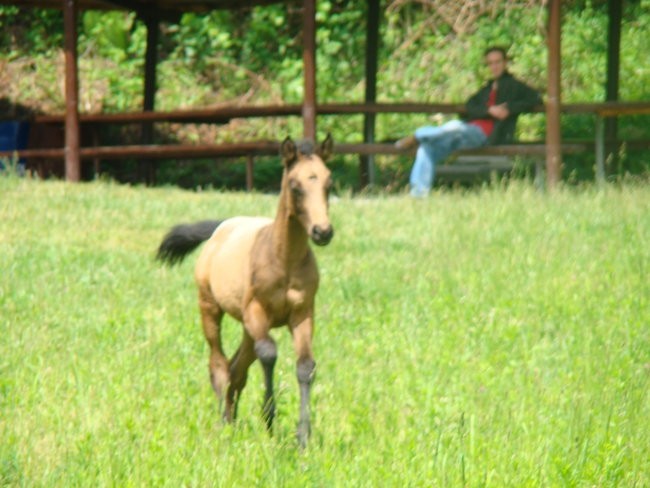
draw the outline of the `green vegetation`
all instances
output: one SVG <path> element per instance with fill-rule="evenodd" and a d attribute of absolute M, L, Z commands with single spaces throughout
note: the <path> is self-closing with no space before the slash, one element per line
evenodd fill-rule
<path fill-rule="evenodd" d="M 162 268 L 152 258 L 163 233 L 174 223 L 242 214 L 273 215 L 277 197 L 258 194 L 190 192 L 167 188 L 146 189 L 103 183 L 73 185 L 7 177 L 0 180 L 0 486 L 650 486 L 650 328 L 650 192 L 647 185 L 623 184 L 603 188 L 563 188 L 547 196 L 522 183 L 482 188 L 470 192 L 438 191 L 429 200 L 415 201 L 405 196 L 336 199 L 330 208 L 337 235 L 330 246 L 317 250 L 322 276 L 315 343 L 318 373 L 313 394 L 314 430 L 312 445 L 301 456 L 293 439 L 298 403 L 293 354 L 287 331 L 275 331 L 280 353 L 276 374 L 279 413 L 274 437 L 268 438 L 259 415 L 263 392 L 261 368 L 253 366 L 235 427 L 221 426 L 207 376 L 207 349 L 199 327 L 192 271 L 195 256 L 175 269 Z M 240 334 L 238 324 L 226 322 L 226 348 L 232 353 Z"/>
<path fill-rule="evenodd" d="M 546 81 L 545 6 L 543 1 L 472 2 L 463 10 L 463 2 L 426 2 L 393 0 L 382 3 L 381 47 L 379 65 L 378 95 L 379 101 L 463 102 L 484 78 L 482 51 L 490 43 L 510 46 L 514 73 L 543 90 Z M 298 103 L 302 97 L 301 9 L 292 4 L 278 4 L 241 11 L 215 11 L 207 15 L 185 14 L 178 24 L 163 24 L 159 53 L 157 109 L 202 108 L 222 103 Z M 141 109 L 143 72 L 146 29 L 133 13 L 88 11 L 80 17 L 81 110 L 110 112 Z M 62 70 L 62 13 L 0 6 L 0 63 L 3 67 L 0 97 L 48 112 L 63 111 Z M 318 0 L 317 5 L 318 33 L 318 99 L 323 102 L 363 101 L 366 2 L 359 0 Z M 567 102 L 603 101 L 605 97 L 607 2 L 603 0 L 575 0 L 563 2 L 563 99 Z M 650 53 L 650 0 L 625 1 L 622 30 L 620 94 L 622 100 L 649 100 L 650 68 L 639 60 L 638 53 Z M 298 117 L 286 119 L 234 121 L 224 126 L 158 125 L 157 141 L 206 142 L 259 139 L 280 139 L 291 133 L 295 138 L 303 131 Z M 220 187 L 241 187 L 244 178 L 236 171 L 214 167 L 213 161 L 162 164 L 158 182 L 195 186 L 199 183 L 189 176 L 200 174 L 205 182 Z M 392 114 L 377 117 L 377 138 L 393 140 L 410 132 L 418 125 L 443 120 L 439 116 Z M 362 138 L 362 117 L 329 117 L 319 120 L 319 132 L 331 131 L 336 141 L 355 142 Z M 632 153 L 624 147 L 618 160 L 609 162 L 608 172 L 618 174 L 647 172 L 650 162 L 648 152 Z M 567 116 L 562 120 L 565 138 L 593 140 L 594 125 L 591 116 Z M 618 129 L 622 139 L 650 138 L 648 116 L 622 118 Z M 572 179 L 593 178 L 593 156 L 566 157 L 566 173 Z M 397 166 L 410 163 L 389 158 L 380 183 L 385 188 L 400 188 L 407 181 Z M 544 138 L 544 117 L 537 115 L 522 118 L 519 135 L 525 140 Z M 342 184 L 356 188 L 357 157 L 340 158 Z M 139 141 L 137 127 L 118 132 L 105 131 L 102 141 Z M 127 180 L 132 177 L 110 164 L 102 168 L 114 177 Z M 276 179 L 261 178 L 262 188 Z"/>

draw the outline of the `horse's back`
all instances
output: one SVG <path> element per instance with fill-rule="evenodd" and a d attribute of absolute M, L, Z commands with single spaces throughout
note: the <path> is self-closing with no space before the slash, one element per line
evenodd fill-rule
<path fill-rule="evenodd" d="M 250 272 L 250 257 L 251 249 L 258 233 L 261 229 L 272 223 L 272 219 L 261 217 L 236 217 L 224 221 L 215 231 L 205 245 L 197 262 L 195 273 L 197 284 L 202 291 L 209 291 L 221 309 L 241 320 L 241 307 L 245 290 Z"/>

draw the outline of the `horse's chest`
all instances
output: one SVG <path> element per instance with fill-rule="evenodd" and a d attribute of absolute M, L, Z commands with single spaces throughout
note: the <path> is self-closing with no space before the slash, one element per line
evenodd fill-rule
<path fill-rule="evenodd" d="M 287 288 L 285 295 L 285 301 L 287 306 L 292 309 L 299 308 L 305 304 L 306 292 L 303 288 Z"/>
<path fill-rule="evenodd" d="M 267 310 L 273 318 L 274 325 L 280 325 L 286 322 L 293 311 L 308 305 L 308 298 L 310 295 L 309 288 L 302 283 L 297 283 L 277 282 L 268 287 L 266 290 L 257 290 L 260 292 L 257 298 L 264 303 Z"/>
<path fill-rule="evenodd" d="M 274 309 L 280 311 L 288 308 L 290 309 L 299 307 L 305 304 L 306 290 L 301 286 L 278 284 L 277 286 L 273 287 L 268 296 L 269 300 L 269 305 Z"/>

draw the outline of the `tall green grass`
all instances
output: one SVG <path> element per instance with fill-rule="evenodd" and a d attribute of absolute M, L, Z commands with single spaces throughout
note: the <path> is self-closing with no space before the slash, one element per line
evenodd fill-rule
<path fill-rule="evenodd" d="M 195 255 L 176 269 L 161 268 L 152 258 L 164 231 L 177 222 L 249 214 L 273 215 L 277 197 L 258 194 L 191 193 L 173 189 L 146 189 L 103 184 L 70 184 L 0 178 L 0 486 L 650 486 L 650 188 L 638 185 L 567 189 L 544 195 L 523 184 L 465 192 L 438 192 L 422 202 L 405 197 L 341 198 L 330 206 L 336 234 L 331 246 L 316 249 L 323 281 L 318 296 L 315 350 L 318 372 L 313 391 L 313 437 L 309 448 L 301 455 L 294 439 L 298 400 L 293 351 L 286 330 L 275 331 L 280 354 L 276 371 L 278 414 L 274 437 L 267 436 L 259 415 L 263 392 L 261 368 L 254 364 L 240 406 L 240 418 L 234 426 L 222 426 L 207 376 L 207 349 L 199 325 L 192 274 Z M 232 353 L 241 335 L 238 323 L 226 321 L 226 349 Z"/>

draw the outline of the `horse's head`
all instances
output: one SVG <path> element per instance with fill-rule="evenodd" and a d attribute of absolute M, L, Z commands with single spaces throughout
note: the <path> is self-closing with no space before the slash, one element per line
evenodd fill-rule
<path fill-rule="evenodd" d="M 282 142 L 281 153 L 285 167 L 284 184 L 286 188 L 290 215 L 300 223 L 315 244 L 322 246 L 327 245 L 333 237 L 333 231 L 328 212 L 329 208 L 328 201 L 329 193 L 332 183 L 330 171 L 323 162 L 328 159 L 332 151 L 333 141 L 329 134 L 315 152 L 311 141 L 304 141 L 297 146 L 289 137 Z"/>

